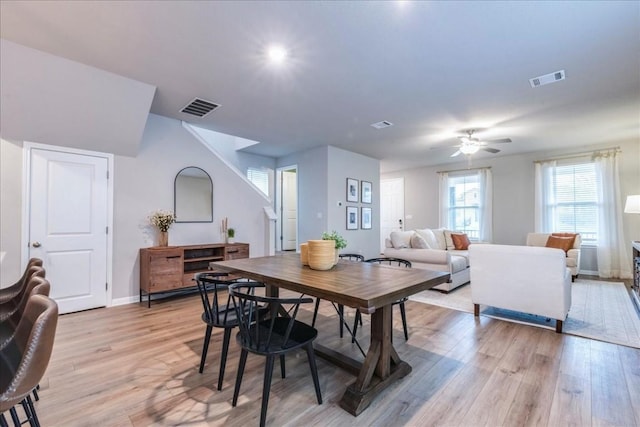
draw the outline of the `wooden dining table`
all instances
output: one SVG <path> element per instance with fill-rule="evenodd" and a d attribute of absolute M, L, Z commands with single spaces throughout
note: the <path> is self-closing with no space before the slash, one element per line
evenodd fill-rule
<path fill-rule="evenodd" d="M 211 262 L 211 268 L 265 283 L 267 295 L 277 296 L 281 288 L 313 296 L 357 309 L 361 312 L 371 314 L 369 348 L 363 361 L 356 360 L 348 356 L 318 344 L 314 344 L 315 354 L 358 376 L 354 382 L 348 385 L 340 401 L 340 406 L 356 417 L 369 406 L 373 399 L 392 383 L 404 377 L 411 372 L 411 366 L 400 358 L 392 342 L 392 302 L 445 282 L 450 279 L 448 273 L 422 269 L 396 268 L 383 265 L 360 262 L 341 261 L 328 271 L 314 270 L 301 264 L 299 255 L 294 253 L 284 253 L 280 255 L 215 262 Z"/>

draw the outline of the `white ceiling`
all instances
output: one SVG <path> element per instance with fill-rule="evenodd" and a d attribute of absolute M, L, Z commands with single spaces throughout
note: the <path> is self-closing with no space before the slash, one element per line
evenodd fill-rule
<path fill-rule="evenodd" d="M 203 1 L 45 2 L 4 1 L 0 3 L 0 34 L 2 38 L 157 87 L 150 112 L 187 121 L 206 128 L 260 142 L 244 151 L 278 157 L 306 148 L 328 144 L 380 159 L 382 171 L 445 163 L 455 149 L 435 147 L 456 145 L 456 135 L 467 128 L 484 128 L 481 138 L 511 137 L 513 144 L 500 144 L 501 155 L 552 149 L 640 140 L 640 1 L 589 1 L 353 2 L 207 2 Z M 223 105 L 204 119 L 195 119 L 178 111 L 196 96 Z M 265 63 L 263 49 L 273 41 L 288 46 L 291 60 L 281 68 Z M 534 89 L 529 86 L 529 78 L 565 69 L 566 80 Z M 370 124 L 385 119 L 395 125 L 376 131 Z M 482 151 L 478 156 L 493 156 Z"/>

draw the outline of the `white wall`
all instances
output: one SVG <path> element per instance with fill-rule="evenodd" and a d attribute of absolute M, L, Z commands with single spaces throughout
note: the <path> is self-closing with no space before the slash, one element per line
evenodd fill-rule
<path fill-rule="evenodd" d="M 298 165 L 299 241 L 304 242 L 310 239 L 318 239 L 324 231 L 336 231 L 347 240 L 348 246 L 343 252 L 362 253 L 366 258 L 379 256 L 379 160 L 330 146 L 324 146 L 300 152 L 278 159 L 278 167 Z M 346 203 L 346 178 L 371 181 L 373 189 L 373 203 L 369 206 L 358 203 Z M 347 205 L 372 207 L 373 221 L 371 230 L 346 230 L 346 209 Z"/>
<path fill-rule="evenodd" d="M 363 254 L 367 259 L 380 256 L 379 246 L 380 206 L 379 184 L 380 180 L 379 160 L 330 146 L 328 150 L 329 159 L 328 190 L 328 217 L 327 230 L 337 230 L 347 241 L 347 247 L 342 252 Z M 359 193 L 361 189 L 360 182 L 364 180 L 372 183 L 372 204 L 364 204 L 360 202 L 346 202 L 346 178 L 358 179 Z M 358 230 L 346 230 L 346 206 L 354 206 L 358 208 Z M 372 207 L 372 228 L 367 230 L 361 229 L 361 207 Z"/>
<path fill-rule="evenodd" d="M 213 223 L 174 223 L 169 232 L 169 245 L 180 245 L 219 242 L 225 241 L 220 229 L 221 219 L 228 216 L 230 227 L 236 228 L 236 241 L 250 243 L 250 257 L 263 256 L 265 252 L 265 241 L 264 198 L 192 136 L 179 121 L 155 115 L 150 115 L 141 143 L 138 156 L 134 158 L 120 156 L 115 158 L 114 261 L 114 299 L 138 294 L 139 274 L 139 248 L 155 245 L 153 229 L 147 226 L 146 218 L 151 211 L 158 209 L 173 210 L 173 187 L 175 175 L 184 167 L 195 166 L 202 168 L 211 176 L 213 183 Z"/>
<path fill-rule="evenodd" d="M 2 139 L 0 143 L 0 253 L 4 253 L 0 265 L 0 286 L 7 286 L 13 284 L 21 275 L 21 256 L 20 245 L 22 221 L 22 180 L 21 176 L 22 170 L 22 143 L 12 142 Z"/>
<path fill-rule="evenodd" d="M 139 294 L 139 248 L 155 245 L 156 239 L 155 230 L 148 224 L 147 217 L 152 211 L 159 209 L 173 210 L 174 176 L 185 166 L 197 166 L 208 172 L 213 181 L 213 223 L 174 223 L 169 232 L 169 245 L 178 245 L 220 242 L 224 240 L 219 228 L 223 217 L 229 217 L 229 225 L 236 229 L 236 241 L 250 243 L 250 257 L 264 256 L 266 244 L 266 222 L 263 207 L 269 203 L 258 192 L 196 140 L 182 127 L 181 122 L 151 114 L 147 122 L 137 157 L 114 156 L 114 191 L 113 300 L 125 301 Z M 22 191 L 22 145 L 2 140 L 2 172 L 0 186 L 0 216 L 3 220 L 1 229 L 0 250 L 8 252 L 2 264 L 2 285 L 7 285 L 21 274 L 20 249 L 20 223 Z"/>
<path fill-rule="evenodd" d="M 275 183 L 273 171 L 275 170 L 276 160 L 275 158 L 244 152 L 238 149 L 238 145 L 249 140 L 195 126 L 189 125 L 216 153 L 238 169 L 246 176 L 247 168 L 266 169 L 271 169 L 269 187 L 269 196 L 273 199 Z"/>
<path fill-rule="evenodd" d="M 540 152 L 500 157 L 475 158 L 471 167 L 491 167 L 493 174 L 494 193 L 493 208 L 493 243 L 503 244 L 520 245 L 525 243 L 527 233 L 534 230 L 534 161 L 579 152 L 586 152 L 618 146 L 623 150 L 620 159 L 620 180 L 622 191 L 622 204 L 628 194 L 640 194 L 640 140 L 615 142 L 604 146 L 591 146 L 578 149 Z M 382 174 L 381 179 L 405 177 L 405 215 L 411 215 L 412 219 L 405 219 L 406 229 L 438 227 L 438 171 L 464 169 L 468 168 L 465 160 L 464 162 L 432 167 L 419 168 Z M 623 227 L 628 245 L 628 256 L 631 260 L 630 241 L 640 239 L 640 215 L 623 214 Z M 582 270 L 596 271 L 595 258 L 590 252 L 583 257 Z"/>
<path fill-rule="evenodd" d="M 322 233 L 328 230 L 327 196 L 328 176 L 328 146 L 323 146 L 295 153 L 278 159 L 276 167 L 279 168 L 293 165 L 297 165 L 298 188 L 298 242 L 304 242 L 311 239 L 319 239 Z"/>
<path fill-rule="evenodd" d="M 48 144 L 132 156 L 136 154 L 156 88 L 154 86 L 8 41 L 0 38 L 0 112 L 0 124 L 3 138 L 25 141 L 44 141 Z"/>

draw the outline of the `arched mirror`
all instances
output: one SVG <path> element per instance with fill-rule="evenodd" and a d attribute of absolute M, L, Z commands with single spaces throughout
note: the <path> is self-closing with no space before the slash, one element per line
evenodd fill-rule
<path fill-rule="evenodd" d="M 201 222 L 213 222 L 213 188 L 212 181 L 208 173 L 198 167 L 184 167 L 176 176 L 174 184 L 174 212 L 176 216 L 176 222 L 180 223 Z"/>

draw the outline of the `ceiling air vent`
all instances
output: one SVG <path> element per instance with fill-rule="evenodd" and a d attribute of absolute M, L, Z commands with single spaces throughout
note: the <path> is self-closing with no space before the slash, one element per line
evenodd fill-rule
<path fill-rule="evenodd" d="M 382 121 L 375 123 L 371 124 L 371 126 L 377 129 L 382 129 L 393 125 L 394 124 L 388 121 Z"/>
<path fill-rule="evenodd" d="M 532 88 L 535 88 L 544 85 L 557 82 L 565 79 L 565 70 L 561 70 L 556 72 L 551 73 L 541 76 L 529 79 L 530 84 Z"/>
<path fill-rule="evenodd" d="M 180 110 L 183 113 L 190 114 L 199 117 L 204 117 L 215 109 L 221 106 L 212 102 L 197 98 L 196 98 Z"/>

